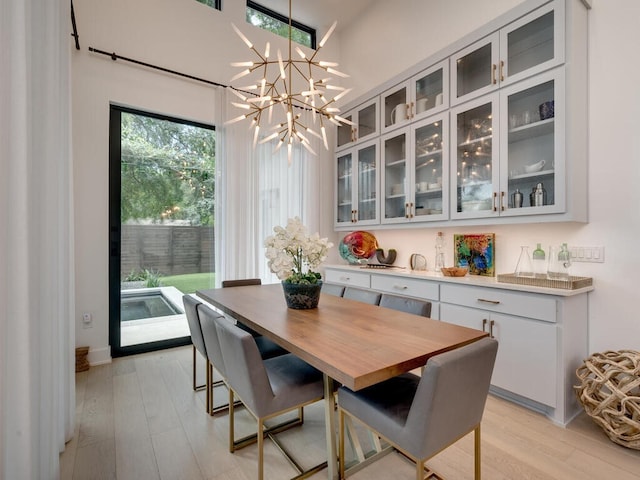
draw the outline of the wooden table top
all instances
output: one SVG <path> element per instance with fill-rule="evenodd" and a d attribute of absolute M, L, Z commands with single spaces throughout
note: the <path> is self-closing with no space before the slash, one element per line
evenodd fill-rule
<path fill-rule="evenodd" d="M 429 357 L 473 342 L 488 335 L 488 333 L 327 294 L 322 294 L 317 309 L 297 310 L 287 308 L 281 284 L 213 289 L 198 291 L 198 296 L 292 352 L 335 380 L 354 390 L 358 390 L 424 365 Z"/>

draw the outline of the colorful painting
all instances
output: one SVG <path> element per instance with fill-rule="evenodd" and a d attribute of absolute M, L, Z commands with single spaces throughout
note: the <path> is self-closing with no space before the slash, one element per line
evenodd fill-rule
<path fill-rule="evenodd" d="M 491 276 L 495 276 L 495 234 L 492 233 L 488 234 L 454 234 L 454 260 L 456 266 L 467 267 L 469 274 L 474 275 Z"/>

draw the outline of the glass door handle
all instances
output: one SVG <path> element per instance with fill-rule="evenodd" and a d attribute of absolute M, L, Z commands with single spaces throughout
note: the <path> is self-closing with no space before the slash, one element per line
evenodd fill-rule
<path fill-rule="evenodd" d="M 496 75 L 497 66 L 496 64 L 492 64 L 492 82 L 493 84 L 497 84 L 497 80 Z"/>
<path fill-rule="evenodd" d="M 500 62 L 500 81 L 503 82 L 504 80 L 504 62 L 502 59 Z"/>

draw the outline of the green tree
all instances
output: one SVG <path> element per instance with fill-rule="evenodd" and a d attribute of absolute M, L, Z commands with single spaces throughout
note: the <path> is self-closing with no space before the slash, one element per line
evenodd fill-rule
<path fill-rule="evenodd" d="M 213 225 L 213 203 L 215 182 L 215 131 L 208 129 L 124 112 L 122 116 L 121 151 L 121 221 L 148 219 L 157 222 L 167 219 L 184 219 L 195 225 Z"/>

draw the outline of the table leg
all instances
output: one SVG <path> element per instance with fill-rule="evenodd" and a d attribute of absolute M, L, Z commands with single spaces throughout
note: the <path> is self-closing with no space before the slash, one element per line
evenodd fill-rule
<path fill-rule="evenodd" d="M 325 420 L 327 451 L 327 458 L 328 478 L 334 480 L 338 478 L 337 452 L 336 441 L 337 434 L 336 429 L 336 417 L 335 408 L 336 406 L 334 392 L 334 382 L 332 378 L 323 373 L 324 386 L 325 408 Z"/>

